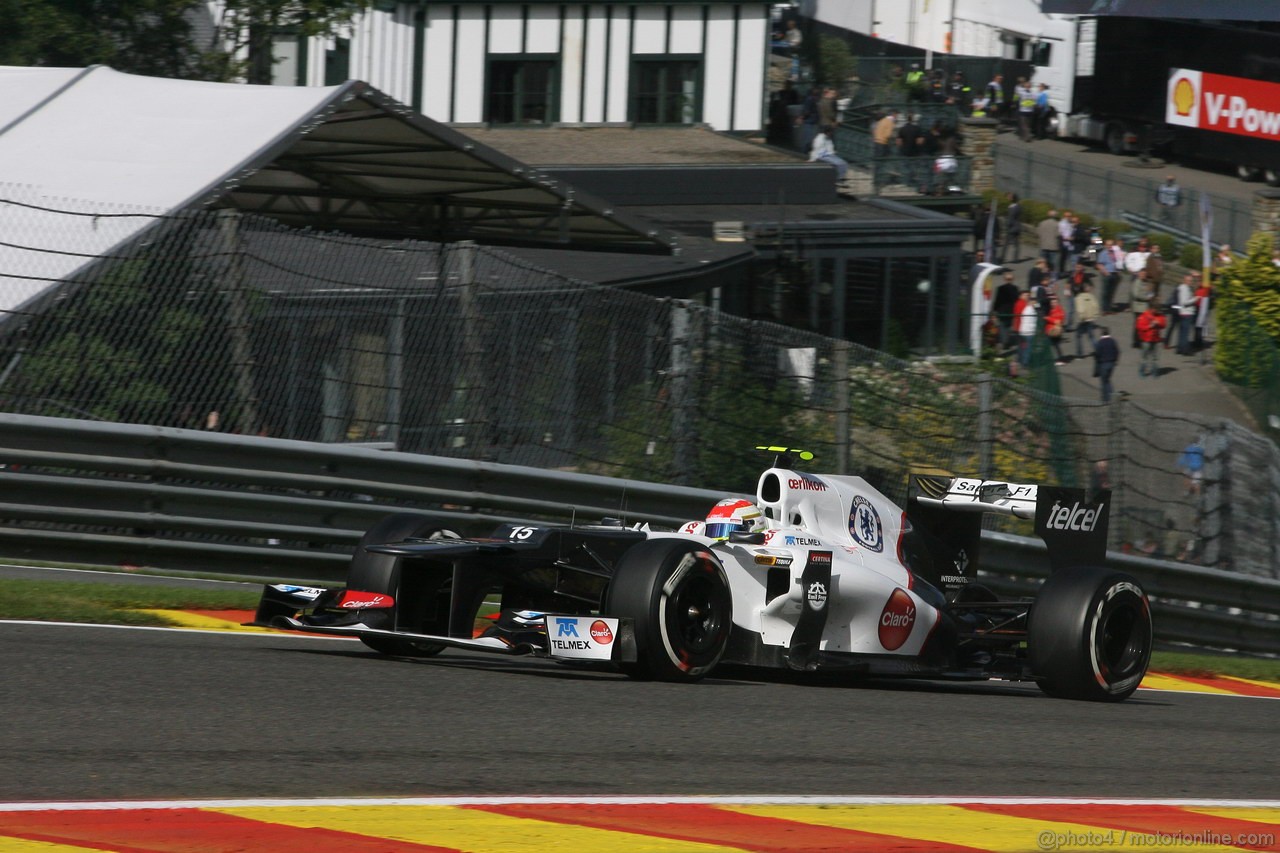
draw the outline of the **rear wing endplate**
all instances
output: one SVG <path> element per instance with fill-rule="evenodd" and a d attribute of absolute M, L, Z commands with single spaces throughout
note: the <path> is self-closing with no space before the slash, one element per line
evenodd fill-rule
<path fill-rule="evenodd" d="M 911 501 L 934 512 L 927 513 L 937 518 L 937 510 L 983 513 L 990 512 L 1034 521 L 1035 532 L 1046 544 L 1051 567 L 1054 572 L 1073 566 L 1104 565 L 1109 522 L 1110 490 L 1102 490 L 1090 495 L 1083 489 L 964 478 L 952 478 L 929 475 L 913 475 L 911 479 Z"/>

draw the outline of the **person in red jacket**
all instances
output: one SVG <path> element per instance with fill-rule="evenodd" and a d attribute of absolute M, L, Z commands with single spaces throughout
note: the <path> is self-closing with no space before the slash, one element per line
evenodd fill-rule
<path fill-rule="evenodd" d="M 1154 378 L 1158 378 L 1159 368 L 1158 364 L 1162 333 L 1167 324 L 1167 318 L 1160 310 L 1153 299 L 1136 321 L 1138 337 L 1143 347 L 1140 377 L 1150 376 Z"/>
<path fill-rule="evenodd" d="M 1045 331 L 1055 351 L 1056 357 L 1055 364 L 1059 366 L 1065 364 L 1061 346 L 1061 340 L 1065 333 L 1066 319 L 1066 313 L 1056 295 L 1050 297 L 1050 307 L 1045 316 Z"/>

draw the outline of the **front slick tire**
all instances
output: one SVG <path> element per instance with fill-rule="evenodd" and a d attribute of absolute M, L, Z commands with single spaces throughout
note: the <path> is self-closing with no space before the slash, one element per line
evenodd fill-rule
<path fill-rule="evenodd" d="M 725 570 L 718 559 L 704 546 L 684 539 L 647 539 L 629 549 L 618 562 L 608 591 L 605 609 L 608 615 L 633 620 L 638 661 L 621 665 L 624 672 L 633 677 L 679 682 L 697 681 L 710 673 L 726 650 L 732 623 L 732 599 Z"/>
<path fill-rule="evenodd" d="M 400 581 L 405 559 L 391 555 L 371 553 L 365 550 L 366 545 L 393 543 L 412 538 L 458 538 L 457 534 L 443 528 L 430 518 L 413 514 L 395 514 L 381 519 L 364 534 L 355 551 L 348 569 L 347 585 L 349 589 L 389 594 L 396 599 L 396 611 L 407 610 L 412 603 L 400 601 Z M 368 648 L 385 655 L 409 657 L 431 657 L 445 650 L 443 645 L 386 636 L 361 636 L 361 640 Z M 447 614 L 447 580 L 434 598 L 444 598 L 444 603 L 433 601 L 424 602 Z M 447 626 L 447 616 L 433 624 L 418 627 L 425 633 L 444 633 Z M 394 616 L 388 612 L 382 617 L 389 628 Z"/>
<path fill-rule="evenodd" d="M 1028 652 L 1034 678 L 1044 692 L 1054 697 L 1098 701 L 1122 701 L 1134 692 L 1148 668 L 1153 640 L 1150 608 L 1146 595 L 1132 576 L 1101 567 L 1072 567 L 1050 577 L 1042 587 L 1031 610 L 1028 631 Z"/>

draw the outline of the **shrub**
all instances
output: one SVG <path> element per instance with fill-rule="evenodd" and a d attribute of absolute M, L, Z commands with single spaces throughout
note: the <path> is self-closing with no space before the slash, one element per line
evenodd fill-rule
<path fill-rule="evenodd" d="M 1163 232 L 1152 232 L 1145 235 L 1151 245 L 1159 245 L 1163 256 L 1167 259 L 1177 257 L 1177 243 L 1176 239 L 1173 235 Z"/>
<path fill-rule="evenodd" d="M 1119 239 L 1129 228 L 1128 224 L 1122 220 L 1108 219 L 1102 219 L 1097 222 L 1101 235 L 1105 239 Z"/>
<path fill-rule="evenodd" d="M 1201 244 L 1194 242 L 1189 242 L 1182 245 L 1178 255 L 1178 264 L 1190 270 L 1198 270 L 1202 269 L 1203 263 L 1203 254 Z"/>

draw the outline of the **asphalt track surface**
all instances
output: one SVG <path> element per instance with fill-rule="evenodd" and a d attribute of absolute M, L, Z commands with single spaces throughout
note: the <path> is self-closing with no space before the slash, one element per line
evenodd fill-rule
<path fill-rule="evenodd" d="M 1276 798 L 1280 793 L 1276 769 L 1280 704 L 1273 700 L 1139 691 L 1129 702 L 1112 705 L 1051 700 L 1029 685 L 875 682 L 757 677 L 757 673 L 729 671 L 694 686 L 634 682 L 612 672 L 572 669 L 537 659 L 507 659 L 449 651 L 431 660 L 381 659 L 356 642 L 303 636 L 0 623 L 0 652 L 6 684 L 0 702 L 0 801 L 329 796 L 744 794 Z"/>

